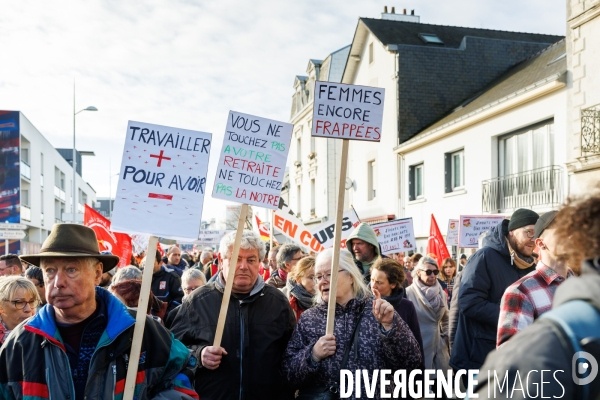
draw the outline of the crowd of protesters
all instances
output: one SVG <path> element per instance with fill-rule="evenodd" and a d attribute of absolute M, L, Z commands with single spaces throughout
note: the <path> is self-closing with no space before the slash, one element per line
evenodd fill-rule
<path fill-rule="evenodd" d="M 570 363 L 576 349 L 585 351 L 600 359 L 600 325 L 588 329 L 596 333 L 571 343 L 600 310 L 600 218 L 600 193 L 568 200 L 559 210 L 540 214 L 520 208 L 484 235 L 481 247 L 473 254 L 438 260 L 430 254 L 383 254 L 373 228 L 361 222 L 350 235 L 336 265 L 332 265 L 333 248 L 311 255 L 292 242 L 270 248 L 254 231 L 243 231 L 237 260 L 231 260 L 236 232 L 224 235 L 218 249 L 204 248 L 190 255 L 172 244 L 163 256 L 160 251 L 135 255 L 127 267 L 117 268 L 118 257 L 98 252 L 95 235 L 90 228 L 71 224 L 56 224 L 37 255 L 8 255 L 0 256 L 0 399 L 47 398 L 80 400 L 122 397 L 145 266 L 152 269 L 152 280 L 135 391 L 137 399 L 339 399 L 340 370 L 379 370 L 478 370 L 506 374 L 510 381 L 536 370 L 564 371 L 564 378 L 545 386 L 544 395 L 576 399 L 600 393 L 600 378 L 585 386 L 573 383 L 575 364 Z M 231 295 L 220 346 L 214 346 L 216 328 L 230 269 L 234 268 Z M 326 334 L 332 268 L 338 269 L 332 334 Z M 554 314 L 578 318 L 582 301 L 591 306 L 587 319 L 572 322 L 572 330 Z M 474 389 L 481 399 L 490 397 L 490 383 L 482 378 Z M 526 398 L 529 390 L 518 393 L 494 389 L 494 398 Z M 524 383 L 530 389 L 544 382 L 543 374 Z M 382 398 L 382 392 L 376 389 L 374 398 Z M 365 394 L 365 381 L 357 383 Z"/>

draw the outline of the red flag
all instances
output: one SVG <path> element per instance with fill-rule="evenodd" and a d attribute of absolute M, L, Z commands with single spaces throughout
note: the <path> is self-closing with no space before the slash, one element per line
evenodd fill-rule
<path fill-rule="evenodd" d="M 109 251 L 120 258 L 118 266 L 120 268 L 129 265 L 130 263 L 132 252 L 132 245 L 130 236 L 126 234 L 113 232 L 109 229 L 111 225 L 110 221 L 87 205 L 85 205 L 84 220 L 84 225 L 89 227 L 95 231 L 98 241 L 99 251 Z"/>
<path fill-rule="evenodd" d="M 268 242 L 270 241 L 270 233 L 268 229 L 264 224 L 259 218 L 256 214 L 255 216 L 259 233 L 263 241 Z M 273 237 L 273 243 L 277 243 L 275 239 Z"/>
<path fill-rule="evenodd" d="M 427 255 L 436 258 L 439 268 L 442 268 L 442 263 L 445 259 L 450 257 L 446 244 L 435 219 L 433 213 L 431 216 L 430 233 L 427 246 Z"/>

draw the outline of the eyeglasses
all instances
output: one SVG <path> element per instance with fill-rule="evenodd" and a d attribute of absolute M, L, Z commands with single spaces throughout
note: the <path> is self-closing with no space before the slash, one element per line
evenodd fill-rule
<path fill-rule="evenodd" d="M 9 302 L 13 304 L 17 310 L 21 310 L 24 309 L 25 305 L 28 304 L 30 308 L 31 309 L 35 309 L 39 304 L 38 300 L 32 300 L 28 302 L 19 300 L 10 300 Z"/>
<path fill-rule="evenodd" d="M 437 276 L 439 274 L 439 270 L 435 269 L 437 270 L 429 270 L 421 269 L 421 271 L 425 272 L 427 276 L 431 276 L 429 275 L 433 274 Z"/>
<path fill-rule="evenodd" d="M 326 273 L 328 274 L 319 275 L 315 275 L 314 277 L 314 281 L 317 283 L 321 281 L 322 280 L 326 280 L 324 281 L 330 282 L 331 277 L 331 273 Z M 346 272 L 343 270 L 338 270 L 338 274 L 341 272 Z"/>
<path fill-rule="evenodd" d="M 529 239 L 534 238 L 534 230 L 528 229 L 523 229 L 523 230 L 526 234 Z"/>
<path fill-rule="evenodd" d="M 198 288 L 199 287 L 201 286 L 195 286 L 193 287 L 186 287 L 182 289 L 186 292 L 191 292 Z"/>

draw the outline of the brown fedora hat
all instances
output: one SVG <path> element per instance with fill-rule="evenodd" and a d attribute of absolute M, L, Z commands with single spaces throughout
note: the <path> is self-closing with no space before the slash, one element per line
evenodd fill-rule
<path fill-rule="evenodd" d="M 91 228 L 81 225 L 64 223 L 66 224 L 55 224 L 43 244 L 39 254 L 27 255 L 20 256 L 21 260 L 39 267 L 41 258 L 93 257 L 99 259 L 103 264 L 103 272 L 107 272 L 116 266 L 119 262 L 119 257 L 112 255 L 104 255 L 100 254 L 96 234 Z"/>

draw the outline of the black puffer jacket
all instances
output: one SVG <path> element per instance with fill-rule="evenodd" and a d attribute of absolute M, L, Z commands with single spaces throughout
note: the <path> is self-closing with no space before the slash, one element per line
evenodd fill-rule
<path fill-rule="evenodd" d="M 488 353 L 495 349 L 501 299 L 508 286 L 527 274 L 535 270 L 535 266 L 524 269 L 520 269 L 513 265 L 506 240 L 508 233 L 508 220 L 504 220 L 493 228 L 483 240 L 483 248 L 477 251 L 469 260 L 463 272 L 457 297 L 459 310 L 457 328 L 449 364 L 455 369 L 479 369 L 483 363 Z"/>
<path fill-rule="evenodd" d="M 219 367 L 215 370 L 199 368 L 196 374 L 195 390 L 203 400 L 221 399 L 226 400 L 238 399 L 243 400 L 259 399 L 272 400 L 284 400 L 293 397 L 293 392 L 286 387 L 280 369 L 282 357 L 295 325 L 295 317 L 288 300 L 281 291 L 265 283 L 260 275 L 250 294 L 241 301 L 231 294 L 221 346 L 227 351 L 228 355 L 224 356 Z M 186 297 L 173 323 L 171 330 L 175 336 L 187 346 L 201 348 L 213 344 L 224 288 L 220 273 L 215 281 L 196 290 L 190 295 Z"/>
<path fill-rule="evenodd" d="M 481 399 L 488 399 L 488 393 L 495 394 L 494 398 L 503 399 L 519 399 L 532 398 L 543 389 L 544 398 L 582 399 L 581 386 L 575 384 L 573 378 L 574 351 L 566 335 L 562 337 L 561 329 L 547 319 L 540 318 L 489 355 L 479 374 L 484 377 L 497 375 L 501 379 L 508 375 L 509 386 L 502 392 L 498 387 L 492 388 L 495 380 L 480 379 L 476 391 Z M 584 263 L 581 277 L 571 277 L 557 289 L 553 303 L 553 309 L 572 300 L 582 300 L 590 302 L 600 313 L 600 257 Z M 583 351 L 590 353 L 593 358 L 600 361 L 600 332 L 593 338 L 586 338 L 582 344 Z M 600 380 L 597 376 L 590 385 L 589 390 L 590 398 L 600 398 Z M 522 378 L 523 389 L 512 390 L 513 381 L 518 383 L 517 374 Z M 540 372 L 545 370 L 545 376 Z"/>
<path fill-rule="evenodd" d="M 153 274 L 152 278 L 151 289 L 152 293 L 160 300 L 169 303 L 169 310 L 170 310 L 182 302 L 183 292 L 181 286 L 181 280 L 175 272 L 170 272 L 165 269 L 165 267 L 161 267 L 159 271 Z"/>

